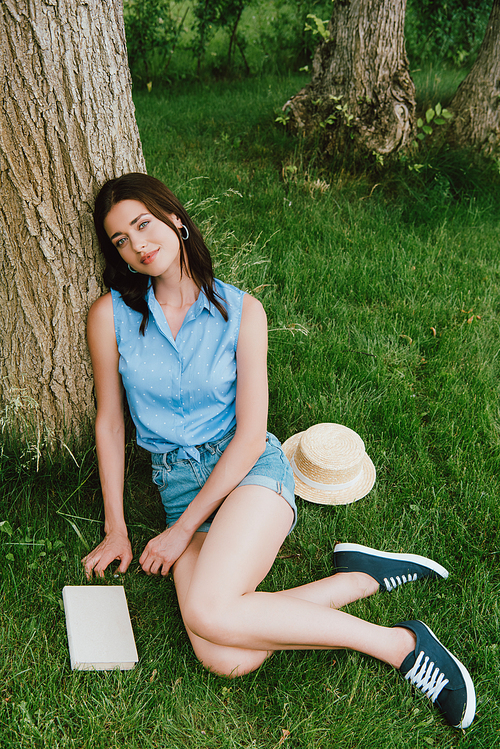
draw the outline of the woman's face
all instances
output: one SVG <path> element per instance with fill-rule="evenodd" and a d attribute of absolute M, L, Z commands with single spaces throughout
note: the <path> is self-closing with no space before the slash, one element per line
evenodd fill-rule
<path fill-rule="evenodd" d="M 177 235 L 169 226 L 151 214 L 142 202 L 134 200 L 124 200 L 114 205 L 104 220 L 104 229 L 124 261 L 129 264 L 131 268 L 139 273 L 155 277 L 159 276 L 169 271 L 178 272 L 180 267 L 180 243 Z M 170 218 L 173 224 L 180 229 L 182 225 L 181 219 L 172 214 Z"/>

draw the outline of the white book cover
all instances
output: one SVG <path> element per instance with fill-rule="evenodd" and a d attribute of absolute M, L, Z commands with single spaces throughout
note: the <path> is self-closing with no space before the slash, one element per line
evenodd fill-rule
<path fill-rule="evenodd" d="M 138 661 L 138 657 L 124 589 L 123 586 L 85 586 L 65 586 L 62 591 L 71 664 L 71 669 L 84 670 L 110 670 L 114 669 L 127 670 L 132 669 Z"/>

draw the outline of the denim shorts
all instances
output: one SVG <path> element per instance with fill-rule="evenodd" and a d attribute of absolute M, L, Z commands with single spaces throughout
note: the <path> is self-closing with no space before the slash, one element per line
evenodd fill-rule
<path fill-rule="evenodd" d="M 165 507 L 167 528 L 175 523 L 202 487 L 224 451 L 234 435 L 234 428 L 218 441 L 197 446 L 200 456 L 200 463 L 188 457 L 178 458 L 179 448 L 165 453 L 152 453 L 152 481 L 159 489 L 162 502 Z M 265 450 L 238 486 L 255 485 L 266 487 L 283 497 L 292 508 L 294 513 L 294 519 L 289 532 L 296 526 L 297 512 L 294 494 L 294 483 L 293 472 L 277 438 L 268 431 Z M 207 533 L 217 510 L 197 529 Z"/>

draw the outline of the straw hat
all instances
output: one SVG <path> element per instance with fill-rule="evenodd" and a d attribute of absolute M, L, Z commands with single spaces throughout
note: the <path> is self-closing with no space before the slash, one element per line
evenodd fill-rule
<path fill-rule="evenodd" d="M 295 479 L 295 494 L 304 499 L 318 504 L 339 505 L 351 503 L 365 496 L 371 489 L 375 481 L 376 473 L 374 465 L 365 451 L 364 443 L 357 433 L 347 427 L 332 423 L 320 423 L 289 438 L 283 445 L 283 449 L 292 467 Z"/>

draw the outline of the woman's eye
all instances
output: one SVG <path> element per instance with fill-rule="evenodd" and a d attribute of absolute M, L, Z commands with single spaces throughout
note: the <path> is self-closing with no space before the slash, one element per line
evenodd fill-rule
<path fill-rule="evenodd" d="M 146 226 L 147 226 L 149 222 L 147 219 L 139 224 L 139 229 L 141 229 Z"/>
<path fill-rule="evenodd" d="M 115 244 L 116 247 L 119 248 L 124 244 L 125 240 L 125 238 L 123 237 L 118 240 L 117 241 Z"/>

